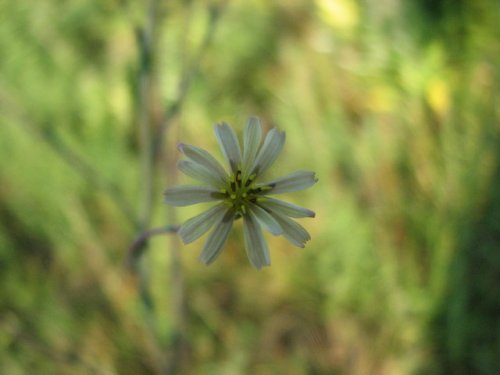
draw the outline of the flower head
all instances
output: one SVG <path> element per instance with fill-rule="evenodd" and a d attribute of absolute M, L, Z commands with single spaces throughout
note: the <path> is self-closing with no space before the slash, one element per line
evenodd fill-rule
<path fill-rule="evenodd" d="M 245 129 L 242 149 L 232 128 L 225 123 L 215 125 L 215 134 L 229 167 L 229 174 L 213 156 L 204 150 L 192 145 L 181 144 L 177 147 L 188 159 L 178 161 L 178 169 L 187 175 L 206 184 L 202 186 L 198 185 L 180 185 L 167 189 L 165 193 L 165 203 L 175 206 L 185 206 L 203 202 L 219 202 L 206 211 L 186 221 L 179 229 L 179 235 L 185 244 L 192 242 L 214 227 L 205 244 L 200 257 L 201 262 L 211 264 L 220 254 L 228 237 L 234 221 L 243 217 L 244 243 L 247 255 L 252 265 L 257 269 L 270 265 L 269 250 L 261 229 L 261 225 L 274 235 L 282 235 L 295 246 L 304 247 L 310 236 L 308 232 L 292 218 L 314 217 L 315 213 L 308 209 L 270 197 L 275 194 L 298 191 L 309 187 L 317 182 L 314 172 L 298 171 L 268 182 L 260 182 L 259 178 L 277 158 L 283 147 L 286 134 L 274 128 L 269 131 L 262 144 L 262 129 L 258 118 L 251 117 Z"/>

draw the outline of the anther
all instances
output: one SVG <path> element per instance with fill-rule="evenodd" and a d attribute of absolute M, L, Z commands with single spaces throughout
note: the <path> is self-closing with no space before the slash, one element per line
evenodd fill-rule
<path fill-rule="evenodd" d="M 236 173 L 236 182 L 239 187 L 241 187 L 241 171 L 239 168 Z"/>
<path fill-rule="evenodd" d="M 245 184 L 245 187 L 247 187 L 252 183 L 256 176 L 255 174 L 251 174 L 248 178 Z"/>

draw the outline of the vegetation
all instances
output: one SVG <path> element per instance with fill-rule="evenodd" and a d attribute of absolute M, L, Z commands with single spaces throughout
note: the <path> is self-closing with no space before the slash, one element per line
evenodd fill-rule
<path fill-rule="evenodd" d="M 500 17 L 500 3 L 488 0 L 432 1 L 356 1 L 344 0 L 242 1 L 2 0 L 0 9 L 0 374 L 474 374 L 500 374 L 499 290 L 500 258 Z M 164 188 L 189 179 L 178 175 L 174 164 L 181 156 L 175 146 L 181 140 L 217 152 L 213 123 L 229 121 L 241 137 L 247 117 L 259 115 L 266 130 L 276 125 L 288 135 L 284 151 L 268 173 L 272 178 L 297 169 L 315 170 L 320 182 L 310 189 L 285 199 L 316 211 L 316 218 L 301 222 L 313 236 L 305 249 L 296 249 L 281 237 L 267 236 L 273 265 L 257 272 L 246 260 L 241 223 L 237 225 L 218 261 L 207 267 L 197 261 L 203 242 L 183 246 L 175 234 L 175 226 L 203 210 L 203 205 L 178 210 L 162 204 Z"/>

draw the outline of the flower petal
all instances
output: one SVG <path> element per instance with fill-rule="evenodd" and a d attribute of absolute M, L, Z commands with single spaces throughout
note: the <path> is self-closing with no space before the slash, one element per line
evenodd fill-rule
<path fill-rule="evenodd" d="M 201 165 L 215 175 L 216 175 L 221 179 L 225 181 L 228 177 L 227 173 L 217 160 L 209 153 L 207 151 L 192 145 L 184 144 L 179 144 L 177 147 L 184 155 L 193 161 Z"/>
<path fill-rule="evenodd" d="M 270 258 L 268 246 L 263 236 L 262 231 L 255 217 L 252 212 L 250 212 L 244 216 L 244 237 L 245 249 L 250 262 L 257 269 L 270 265 Z"/>
<path fill-rule="evenodd" d="M 275 211 L 282 214 L 287 216 L 296 218 L 309 217 L 315 217 L 315 213 L 309 209 L 287 202 L 269 197 L 258 198 L 258 204 L 265 209 L 267 209 L 270 211 Z"/>
<path fill-rule="evenodd" d="M 180 185 L 167 189 L 165 192 L 165 203 L 175 206 L 186 206 L 198 203 L 212 201 L 221 199 L 222 194 L 214 188 L 205 186 L 189 185 Z"/>
<path fill-rule="evenodd" d="M 225 185 L 224 180 L 220 178 L 220 176 L 211 172 L 203 166 L 191 160 L 179 160 L 177 163 L 177 168 L 182 172 L 188 176 L 198 180 L 206 183 L 216 188 L 223 188 Z"/>
<path fill-rule="evenodd" d="M 219 204 L 190 219 L 183 223 L 179 229 L 178 233 L 185 244 L 191 243 L 200 237 L 210 229 L 216 222 L 220 222 L 224 216 L 228 208 L 225 204 Z"/>
<path fill-rule="evenodd" d="M 289 192 L 293 192 L 305 189 L 315 184 L 319 180 L 315 177 L 315 173 L 310 171 L 297 171 L 267 183 L 259 184 L 258 187 L 267 186 L 266 194 L 277 194 Z"/>
<path fill-rule="evenodd" d="M 215 228 L 208 238 L 205 244 L 199 259 L 201 262 L 207 265 L 211 263 L 219 256 L 228 237 L 234 221 L 235 213 L 233 210 L 227 210 L 225 214 L 219 222 L 215 223 Z"/>
<path fill-rule="evenodd" d="M 254 204 L 249 203 L 248 208 L 249 206 L 250 211 L 254 214 L 257 219 L 268 231 L 274 235 L 279 235 L 283 233 L 283 230 L 278 222 L 267 212 L 262 208 Z"/>
<path fill-rule="evenodd" d="M 261 126 L 260 121 L 257 117 L 251 117 L 248 121 L 244 133 L 243 156 L 243 170 L 244 178 L 248 177 L 251 172 L 250 168 L 252 167 L 256 156 L 260 146 L 262 137 L 262 130 Z"/>
<path fill-rule="evenodd" d="M 301 248 L 305 247 L 305 243 L 311 239 L 309 234 L 300 224 L 284 215 L 282 215 L 276 212 L 271 212 L 272 216 L 276 219 L 283 229 L 283 236 L 290 242 L 296 246 Z"/>
<path fill-rule="evenodd" d="M 285 133 L 278 131 L 275 127 L 268 132 L 263 144 L 258 153 L 252 169 L 252 173 L 256 173 L 258 175 L 262 174 L 276 159 L 281 151 L 283 147 L 285 139 Z"/>
<path fill-rule="evenodd" d="M 241 152 L 239 143 L 235 133 L 233 129 L 226 123 L 222 123 L 215 126 L 215 132 L 218 142 L 225 157 L 232 171 L 235 172 L 241 163 Z"/>

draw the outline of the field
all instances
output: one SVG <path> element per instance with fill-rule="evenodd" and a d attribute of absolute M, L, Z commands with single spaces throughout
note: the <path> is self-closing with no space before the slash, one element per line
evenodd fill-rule
<path fill-rule="evenodd" d="M 0 374 L 114 374 L 391 375 L 500 374 L 500 2 L 487 0 L 431 1 L 405 0 L 281 0 L 143 1 L 121 0 L 0 0 Z M 265 234 L 271 253 L 271 266 L 256 271 L 245 254 L 241 219 L 236 222 L 221 256 L 208 267 L 198 261 L 204 239 L 184 245 L 175 231 L 178 226 L 210 205 L 205 204 L 176 208 L 163 204 L 165 188 L 194 181 L 176 170 L 179 142 L 203 147 L 223 162 L 213 124 L 227 121 L 241 138 L 249 116 L 259 116 L 266 132 L 275 127 L 287 133 L 283 152 L 265 175 L 271 179 L 296 170 L 314 170 L 319 180 L 311 189 L 284 195 L 284 199 L 315 211 L 315 218 L 298 219 L 313 237 L 304 249 L 292 246 L 284 237 Z"/>

